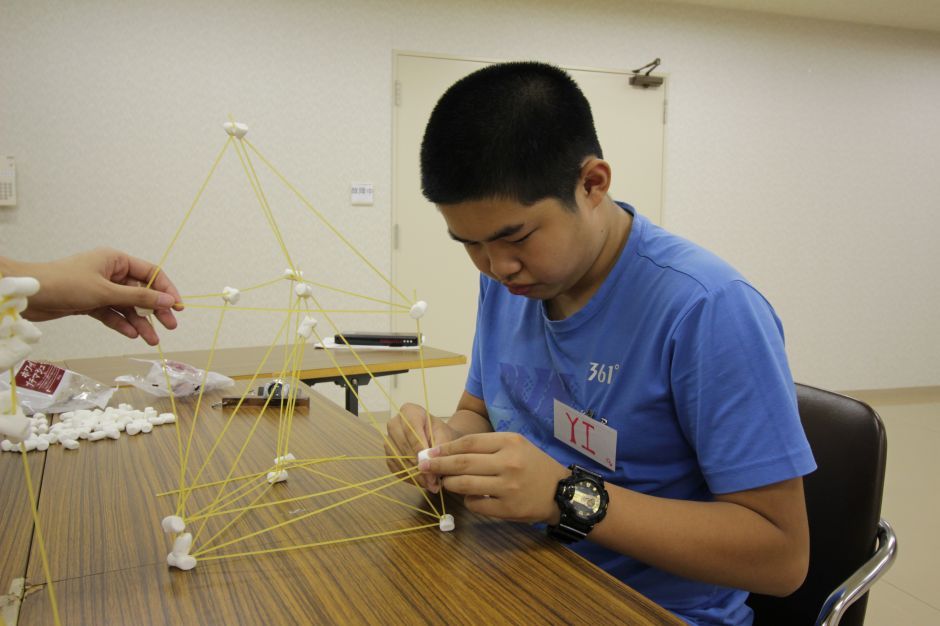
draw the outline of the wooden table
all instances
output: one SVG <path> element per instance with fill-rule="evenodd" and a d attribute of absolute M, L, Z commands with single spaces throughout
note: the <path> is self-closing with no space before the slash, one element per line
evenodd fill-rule
<path fill-rule="evenodd" d="M 405 533 L 290 551 L 199 562 L 191 572 L 170 569 L 165 560 L 173 540 L 159 527 L 161 518 L 173 512 L 176 499 L 154 495 L 177 487 L 179 474 L 176 427 L 164 424 L 149 434 L 82 443 L 76 452 L 54 445 L 44 456 L 40 509 L 62 624 L 327 624 L 338 623 L 415 624 L 574 623 L 681 624 L 675 617 L 531 527 L 483 518 L 464 510 L 457 501 L 446 501 L 446 510 L 457 518 L 454 533 L 419 527 L 437 520 L 407 505 L 429 510 L 421 489 L 403 482 L 379 493 L 398 502 L 372 494 L 211 554 L 284 547 L 408 528 Z M 344 455 L 382 455 L 381 435 L 313 391 L 309 412 L 295 415 L 289 449 L 300 459 L 320 459 Z M 241 409 L 200 482 L 222 478 L 258 416 L 258 428 L 236 473 L 264 472 L 272 464 L 277 430 L 277 410 Z M 270 487 L 261 501 L 312 494 L 345 482 L 355 483 L 389 474 L 383 459 L 327 462 L 311 466 L 332 479 L 299 468 L 290 469 L 289 481 Z M 276 505 L 247 513 L 231 529 L 225 540 L 312 512 L 348 494 L 329 494 L 316 499 Z M 29 587 L 20 610 L 20 624 L 52 624 L 50 604 L 37 550 L 30 550 L 27 574 Z M 209 408 L 213 397 L 204 398 L 193 440 L 194 459 L 203 457 L 230 414 Z M 114 400 L 165 410 L 170 402 L 147 400 L 136 389 L 124 388 Z M 183 442 L 193 421 L 194 399 L 176 401 Z M 22 531 L 9 532 L 5 520 L 2 541 L 5 556 L 22 536 Z M 2 454 L 3 484 L 15 478 L 8 460 L 22 462 L 15 454 Z M 187 515 L 209 500 L 208 489 L 192 495 Z M 196 546 L 224 523 L 214 518 Z M 18 505 L 3 510 L 3 518 L 21 519 Z M 15 574 L 22 561 L 4 563 L 5 576 Z"/>
<path fill-rule="evenodd" d="M 354 352 L 342 349 L 309 349 L 305 351 L 299 374 L 300 379 L 310 385 L 331 381 L 346 389 L 346 410 L 358 415 L 357 388 L 368 383 L 373 375 L 377 377 L 407 372 L 412 369 L 427 368 L 464 364 L 467 358 L 462 355 L 427 346 L 422 350 L 381 350 L 364 347 Z M 279 377 L 285 360 L 285 346 L 279 345 L 274 347 L 268 358 L 264 358 L 268 348 L 260 347 L 228 348 L 215 350 L 210 369 L 235 379 L 248 379 L 257 371 L 260 380 Z M 155 353 L 67 360 L 67 367 L 110 385 L 115 377 L 128 374 L 145 376 L 151 365 L 145 361 L 158 359 Z M 203 368 L 208 364 L 209 351 L 205 350 L 167 352 L 164 356 L 169 359 Z"/>

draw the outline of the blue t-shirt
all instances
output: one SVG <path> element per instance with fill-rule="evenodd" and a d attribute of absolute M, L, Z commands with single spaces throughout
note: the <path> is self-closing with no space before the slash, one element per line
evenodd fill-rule
<path fill-rule="evenodd" d="M 631 233 L 617 262 L 597 292 L 583 308 L 564 320 L 549 321 L 543 301 L 513 295 L 498 283 L 481 275 L 478 315 L 467 392 L 484 400 L 494 430 L 518 432 L 565 466 L 575 463 L 602 475 L 610 483 L 655 496 L 696 501 L 712 501 L 713 495 L 750 489 L 805 475 L 816 467 L 799 420 L 794 386 L 785 355 L 782 326 L 768 302 L 735 270 L 713 254 L 654 225 L 628 205 L 619 205 L 634 215 Z M 636 590 L 694 624 L 749 624 L 752 619 L 744 591 L 684 579 L 584 540 L 572 548 Z M 610 470 L 554 438 L 554 403 L 556 399 L 605 423 L 617 431 L 615 471 Z"/>

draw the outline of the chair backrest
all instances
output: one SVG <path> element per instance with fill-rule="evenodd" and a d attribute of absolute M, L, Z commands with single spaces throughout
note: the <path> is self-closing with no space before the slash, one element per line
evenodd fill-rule
<path fill-rule="evenodd" d="M 818 467 L 816 471 L 804 478 L 804 484 L 810 533 L 810 559 L 808 575 L 803 585 L 792 595 L 782 598 L 752 594 L 747 603 L 755 610 L 755 626 L 774 625 L 798 626 L 814 624 L 827 596 L 871 556 L 875 548 L 883 491 L 887 446 L 883 423 L 877 413 L 865 403 L 821 389 L 797 384 L 796 389 L 800 417 Z M 867 593 L 845 613 L 840 624 L 846 626 L 859 626 L 863 623 L 867 600 Z"/>

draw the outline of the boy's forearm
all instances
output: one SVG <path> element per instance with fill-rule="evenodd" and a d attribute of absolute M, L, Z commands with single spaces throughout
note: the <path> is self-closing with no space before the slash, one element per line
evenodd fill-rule
<path fill-rule="evenodd" d="M 589 540 L 674 574 L 688 578 L 773 595 L 787 595 L 797 588 L 805 576 L 808 559 L 808 535 L 798 520 L 804 509 L 796 502 L 797 513 L 783 515 L 784 520 L 775 522 L 756 510 L 731 501 L 700 502 L 676 500 L 650 496 L 608 484 L 610 500 L 607 516 L 590 533 Z M 803 498 L 801 485 L 787 481 L 767 488 L 779 490 L 770 498 L 778 498 L 784 511 L 796 497 Z"/>
<path fill-rule="evenodd" d="M 492 427 L 490 423 L 486 418 L 472 410 L 458 408 L 456 412 L 449 418 L 447 423 L 450 427 L 464 435 L 492 432 Z"/>

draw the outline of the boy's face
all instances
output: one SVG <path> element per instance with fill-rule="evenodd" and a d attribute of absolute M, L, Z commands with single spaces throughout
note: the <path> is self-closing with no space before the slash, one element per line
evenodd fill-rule
<path fill-rule="evenodd" d="M 452 238 L 463 244 L 475 266 L 483 273 L 500 282 L 514 294 L 542 300 L 551 300 L 560 295 L 572 295 L 591 287 L 584 282 L 589 281 L 603 241 L 603 229 L 596 217 L 596 211 L 579 206 L 577 211 L 568 210 L 558 199 L 547 198 L 530 205 L 504 199 L 479 200 L 439 206 Z"/>

